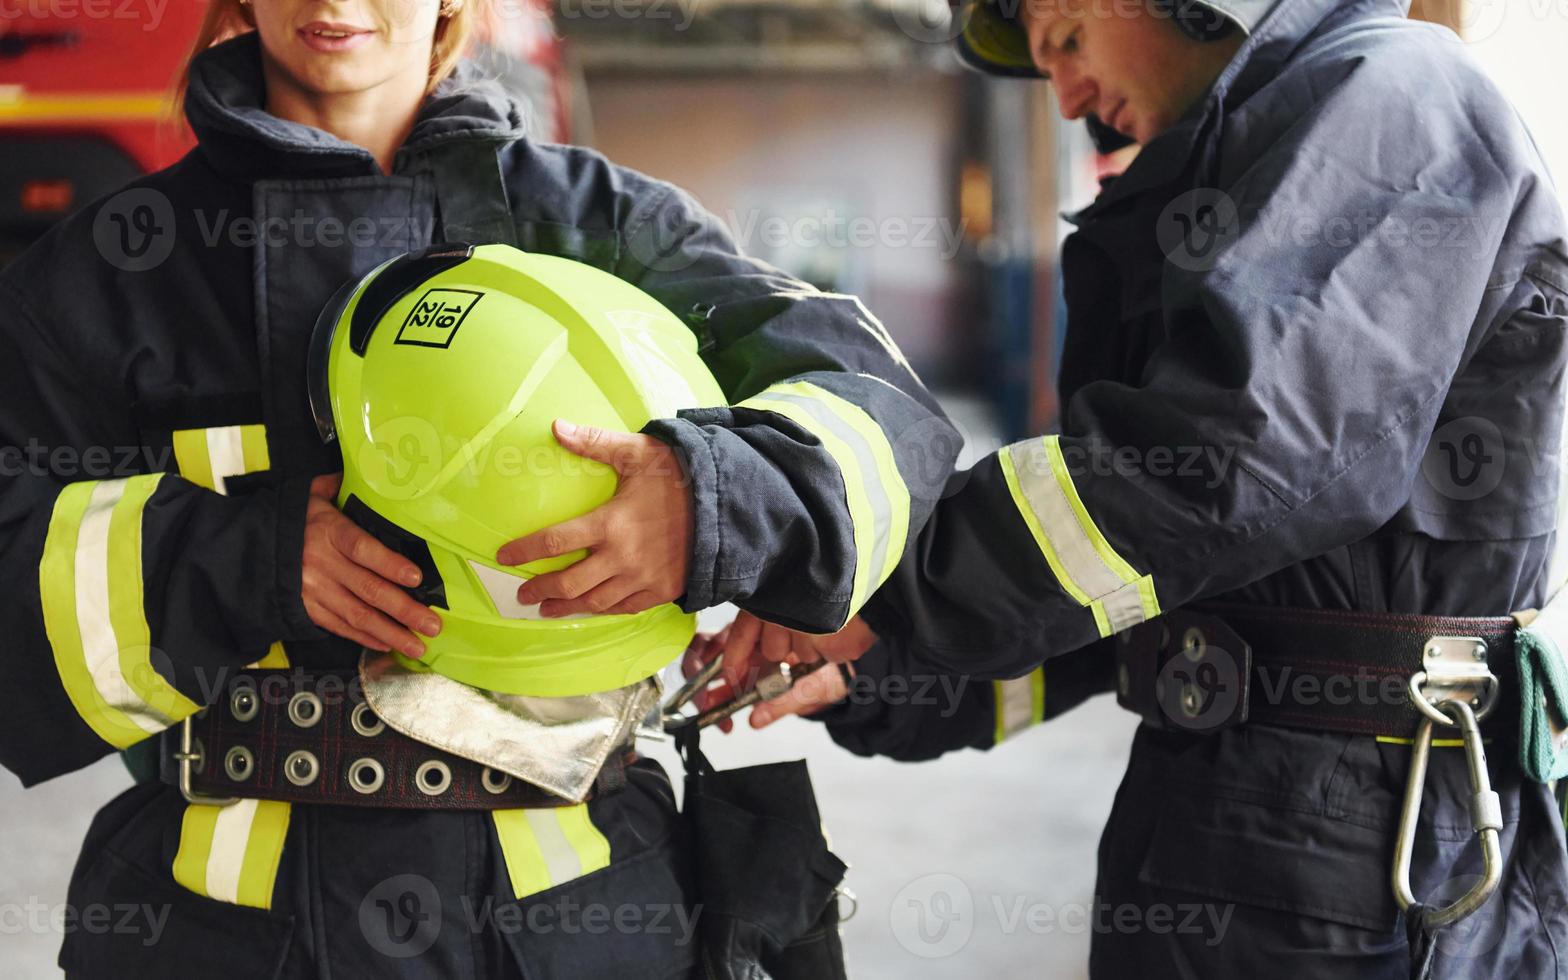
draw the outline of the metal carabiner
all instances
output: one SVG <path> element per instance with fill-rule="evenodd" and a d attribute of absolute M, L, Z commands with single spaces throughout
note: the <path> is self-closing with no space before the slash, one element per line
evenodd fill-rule
<path fill-rule="evenodd" d="M 1471 787 L 1470 813 L 1473 830 L 1480 838 L 1483 856 L 1483 879 L 1452 904 L 1428 913 L 1427 920 L 1432 930 L 1443 928 L 1462 920 L 1477 910 L 1489 899 L 1499 883 L 1502 870 L 1499 837 L 1502 826 L 1500 798 L 1491 787 L 1477 715 L 1466 701 L 1449 699 L 1435 705 L 1435 711 L 1443 713 L 1444 723 L 1460 728 L 1468 764 Z M 1415 835 L 1429 760 L 1435 722 L 1429 717 L 1423 716 L 1412 750 L 1409 774 L 1399 822 L 1392 882 L 1397 903 L 1402 912 L 1418 903 L 1409 883 Z"/>

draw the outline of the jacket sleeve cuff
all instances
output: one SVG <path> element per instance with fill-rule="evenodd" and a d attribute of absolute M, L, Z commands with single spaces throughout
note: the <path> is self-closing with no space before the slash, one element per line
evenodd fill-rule
<path fill-rule="evenodd" d="M 717 605 L 716 571 L 720 547 L 720 505 L 717 466 L 705 434 L 699 426 L 684 418 L 652 420 L 642 429 L 642 433 L 663 441 L 674 450 L 687 481 L 693 505 L 693 523 L 685 594 L 679 601 L 680 608 L 688 612 L 695 612 Z"/>
<path fill-rule="evenodd" d="M 308 641 L 325 639 L 331 634 L 316 626 L 307 613 L 302 599 L 302 562 L 305 527 L 312 477 L 298 477 L 284 480 L 277 490 L 276 551 L 274 559 L 277 619 L 283 633 L 277 638 L 283 641 Z"/>

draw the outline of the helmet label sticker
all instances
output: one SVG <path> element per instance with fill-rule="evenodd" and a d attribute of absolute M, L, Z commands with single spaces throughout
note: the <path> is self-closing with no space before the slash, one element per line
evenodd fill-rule
<path fill-rule="evenodd" d="M 445 288 L 432 288 L 419 298 L 400 329 L 394 344 L 446 349 L 450 346 L 461 323 L 483 294 L 477 291 Z"/>

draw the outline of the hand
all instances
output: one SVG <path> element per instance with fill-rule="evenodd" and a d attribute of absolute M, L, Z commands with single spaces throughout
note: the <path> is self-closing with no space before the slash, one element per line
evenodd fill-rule
<path fill-rule="evenodd" d="M 726 631 L 724 677 L 733 688 L 746 690 L 768 663 L 808 663 L 824 660 L 834 663 L 852 663 L 866 653 L 878 641 L 875 634 L 858 615 L 837 633 L 820 635 L 801 632 L 763 621 L 749 613 L 741 612 Z"/>
<path fill-rule="evenodd" d="M 418 586 L 422 576 L 416 564 L 392 551 L 342 513 L 333 502 L 342 480 L 341 473 L 316 477 L 311 484 L 304 535 L 301 596 L 310 619 L 319 627 L 376 651 L 395 649 L 411 657 L 422 657 L 426 645 L 410 631 L 415 629 L 432 637 L 440 633 L 441 621 L 431 609 L 413 599 L 403 588 Z"/>
<path fill-rule="evenodd" d="M 604 614 L 633 614 L 676 599 L 685 591 L 694 521 L 692 497 L 672 448 L 652 437 L 574 425 L 558 419 L 553 430 L 561 446 L 578 455 L 611 465 L 621 478 L 614 498 L 585 515 L 542 529 L 506 544 L 497 553 L 497 563 L 513 567 L 587 548 L 591 554 L 567 568 L 533 577 L 518 589 L 517 600 L 522 605 L 539 604 L 541 617 L 557 617 L 581 613 Z"/>
<path fill-rule="evenodd" d="M 800 664 L 826 660 L 834 664 L 850 664 L 878 641 L 876 635 L 857 617 L 839 633 L 826 635 L 806 634 L 763 621 L 743 611 L 734 622 L 712 636 L 698 636 L 687 650 L 682 665 L 684 676 L 691 677 L 715 656 L 724 656 L 723 680 L 697 695 L 695 702 L 699 711 L 727 702 L 738 693 L 749 690 L 772 663 Z M 750 726 L 757 730 L 789 714 L 809 715 L 843 699 L 848 693 L 847 675 L 853 677 L 853 666 L 835 667 L 814 671 L 797 682 L 786 694 L 752 708 Z M 729 732 L 733 724 L 728 720 L 719 723 L 722 731 Z"/>

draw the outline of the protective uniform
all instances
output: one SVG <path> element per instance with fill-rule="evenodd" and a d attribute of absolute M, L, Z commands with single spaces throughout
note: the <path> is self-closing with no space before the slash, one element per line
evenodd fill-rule
<path fill-rule="evenodd" d="M 687 449 L 696 500 L 689 608 L 733 598 L 763 614 L 827 629 L 847 619 L 889 572 L 935 499 L 949 459 L 922 459 L 949 429 L 878 323 L 853 298 L 823 294 L 741 254 L 716 221 L 681 192 L 579 149 L 529 142 L 516 106 L 465 66 L 427 101 L 388 175 L 364 149 L 264 113 L 259 42 L 247 34 L 198 57 L 185 107 L 200 146 L 176 166 L 142 179 L 60 224 L 0 274 L 0 370 L 4 377 L 1 573 L 12 595 L 0 615 L 9 643 L 0 674 L 10 697 L 0 725 L 0 761 L 29 786 L 150 738 L 215 699 L 227 676 L 248 664 L 353 670 L 359 649 L 314 627 L 300 602 L 300 558 L 309 479 L 342 466 L 315 429 L 306 392 L 306 348 L 317 315 L 337 287 L 390 258 L 437 241 L 503 242 L 588 263 L 635 284 L 685 321 L 732 407 L 649 427 Z M 166 784 L 143 782 L 108 804 L 94 820 L 68 896 L 75 907 L 151 904 L 170 911 L 160 934 L 80 929 L 67 935 L 60 962 L 71 976 L 594 977 L 686 976 L 692 967 L 690 900 L 668 780 L 654 765 L 631 765 L 626 788 L 583 805 L 536 811 L 395 811 L 270 801 L 221 808 L 189 803 Z"/>
<path fill-rule="evenodd" d="M 1009 446 L 957 477 L 902 566 L 864 611 L 886 644 L 859 665 L 871 676 L 945 673 L 1006 680 L 1037 670 L 1047 706 L 1058 670 L 1079 685 L 1099 660 L 1109 689 L 1114 636 L 1200 599 L 1273 607 L 1496 617 L 1543 603 L 1556 521 L 1568 275 L 1563 216 L 1540 158 L 1514 111 L 1446 29 L 1408 21 L 1395 2 L 1215 3 L 1250 34 L 1206 96 L 1077 216 L 1062 255 L 1069 323 L 1061 372 L 1062 432 Z M 1141 727 L 1099 851 L 1099 901 L 1142 908 L 1196 901 L 1235 905 L 1224 935 L 1143 928 L 1095 934 L 1090 966 L 1093 977 L 1405 977 L 1411 956 L 1388 881 L 1410 747 L 1395 740 L 1250 724 L 1205 734 Z M 1488 906 L 1438 943 L 1438 977 L 1558 976 L 1568 937 L 1568 871 L 1561 821 L 1545 785 L 1523 780 L 1511 740 L 1497 740 L 1487 753 L 1491 782 L 1501 797 L 1503 880 Z M 1431 761 L 1413 860 L 1417 894 L 1449 897 L 1479 870 L 1464 754 L 1438 747 Z M 929 730 L 932 711 L 853 701 L 826 716 L 836 738 L 855 749 L 922 755 L 994 738 L 994 699 L 972 685 L 946 742 Z M 1039 718 L 1045 707 L 1015 681 L 1012 717 Z"/>

